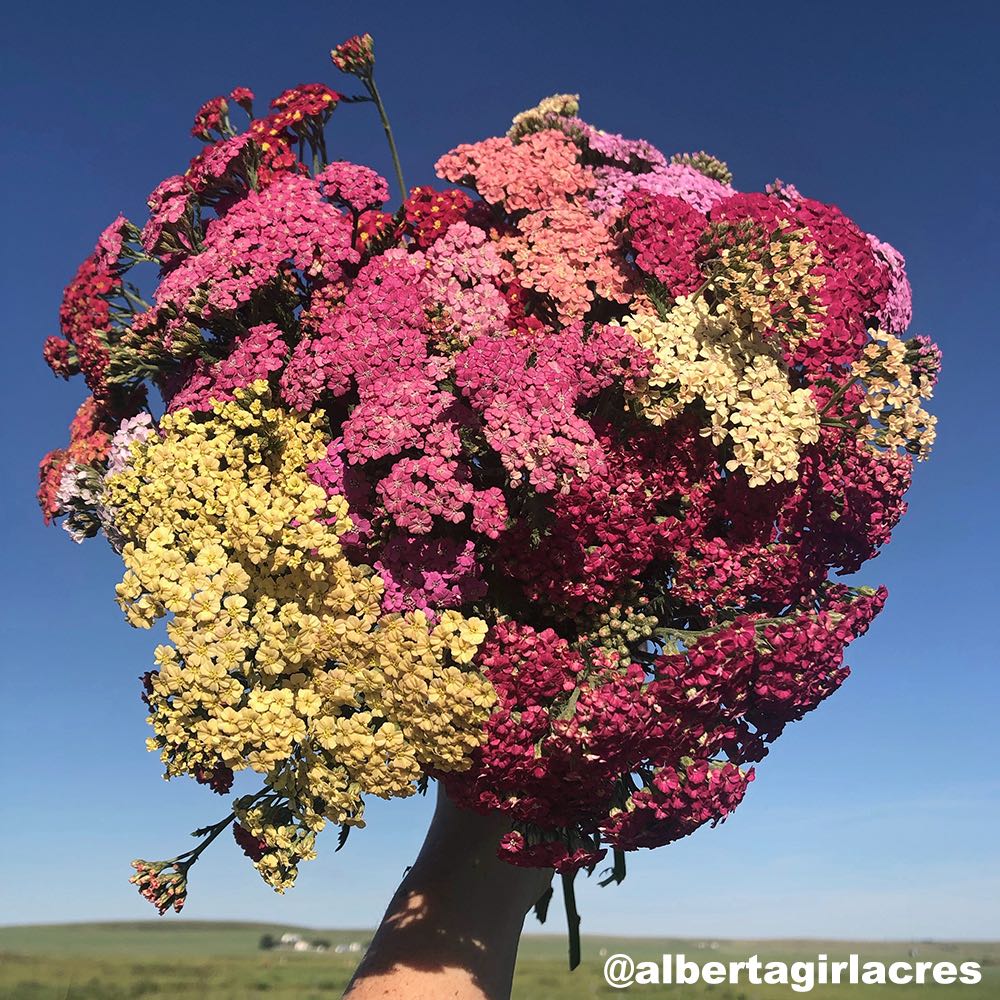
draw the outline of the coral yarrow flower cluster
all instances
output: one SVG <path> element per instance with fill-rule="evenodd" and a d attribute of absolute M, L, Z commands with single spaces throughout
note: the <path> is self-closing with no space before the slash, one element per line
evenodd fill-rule
<path fill-rule="evenodd" d="M 324 130 L 344 96 L 319 83 L 287 89 L 259 116 L 245 86 L 205 103 L 191 129 L 206 147 L 150 194 L 148 220 L 115 219 L 70 284 L 45 359 L 60 378 L 82 374 L 89 390 L 64 447 L 44 457 L 39 496 L 46 519 L 61 518 L 77 540 L 103 531 L 125 561 L 117 599 L 134 627 L 167 618 L 167 637 L 142 680 L 152 738 L 169 778 L 185 775 L 228 795 L 239 772 L 256 772 L 260 787 L 239 791 L 228 817 L 202 831 L 203 845 L 168 862 L 136 862 L 135 883 L 160 909 L 182 905 L 191 863 L 225 827 L 276 890 L 290 886 L 324 826 L 363 826 L 365 796 L 406 797 L 437 778 L 460 805 L 509 818 L 499 854 L 512 864 L 593 871 L 610 851 L 610 879 L 624 875 L 624 852 L 663 845 L 722 819 L 739 804 L 771 742 L 844 682 L 844 651 L 882 608 L 886 591 L 833 582 L 879 552 L 902 514 L 913 461 L 928 455 L 935 421 L 925 410 L 941 360 L 928 338 L 909 336 L 910 294 L 903 257 L 838 211 L 778 182 L 763 193 L 738 193 L 727 166 L 704 152 L 666 156 L 649 143 L 604 132 L 582 120 L 576 97 L 560 94 L 517 116 L 509 133 L 456 147 L 436 163 L 444 188 L 415 187 L 393 208 L 387 182 L 367 166 L 328 159 Z M 364 35 L 333 51 L 334 64 L 374 91 L 372 39 Z"/>

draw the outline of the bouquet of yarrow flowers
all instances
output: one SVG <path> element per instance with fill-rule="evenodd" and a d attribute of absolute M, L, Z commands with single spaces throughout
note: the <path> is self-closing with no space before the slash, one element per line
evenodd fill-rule
<path fill-rule="evenodd" d="M 838 211 L 777 180 L 762 193 L 738 193 L 726 164 L 703 152 L 666 156 L 648 142 L 605 132 L 579 118 L 577 97 L 559 94 L 516 116 L 507 134 L 456 147 L 436 163 L 445 188 L 406 188 L 375 79 L 372 40 L 361 35 L 333 50 L 333 63 L 365 92 L 347 97 L 318 82 L 285 90 L 260 114 L 245 86 L 203 105 L 191 131 L 205 148 L 152 192 L 144 224 L 116 218 L 70 283 L 44 357 L 61 378 L 82 374 L 90 393 L 72 422 L 68 446 L 43 458 L 39 498 L 47 522 L 59 518 L 76 541 L 103 532 L 125 562 L 117 599 L 130 624 L 146 629 L 165 617 L 167 637 L 141 681 L 152 738 L 169 778 L 186 775 L 226 796 L 238 771 L 257 772 L 260 788 L 234 798 L 229 815 L 197 832 L 198 846 L 166 862 L 135 861 L 133 882 L 160 911 L 183 906 L 191 865 L 226 828 L 277 891 L 290 887 L 324 827 L 362 827 L 365 796 L 409 797 L 435 778 L 458 805 L 508 817 L 501 858 L 561 873 L 574 931 L 573 877 L 582 869 L 621 881 L 627 851 L 662 846 L 723 819 L 741 800 L 771 742 L 845 681 L 844 650 L 882 608 L 887 591 L 832 582 L 877 554 L 903 513 L 913 460 L 927 456 L 935 421 L 922 407 L 936 381 L 941 355 L 926 336 L 907 337 L 912 302 L 902 256 Z M 402 202 L 389 209 L 389 185 L 370 167 L 328 157 L 324 130 L 340 104 L 372 103 L 389 136 Z"/>

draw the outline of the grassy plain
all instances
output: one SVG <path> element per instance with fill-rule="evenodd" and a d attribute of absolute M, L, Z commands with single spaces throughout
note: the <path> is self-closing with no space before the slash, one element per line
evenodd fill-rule
<path fill-rule="evenodd" d="M 792 941 L 699 941 L 672 939 L 637 939 L 584 936 L 582 965 L 573 974 L 566 970 L 565 943 L 559 936 L 527 935 L 522 943 L 514 987 L 515 1000 L 580 1000 L 611 997 L 669 997 L 673 1000 L 788 1000 L 805 995 L 815 1000 L 861 1000 L 887 993 L 892 1000 L 946 1000 L 996 1000 L 1000 995 L 1000 943 Z M 329 1000 L 340 996 L 360 955 L 352 954 L 261 951 L 257 945 L 264 934 L 278 936 L 285 930 L 298 930 L 308 939 L 323 939 L 334 945 L 368 941 L 370 930 L 317 931 L 260 924 L 183 921 L 148 922 L 0 928 L 0 997 L 4 1000 L 139 1000 Z M 623 951 L 637 961 L 658 960 L 662 953 L 682 953 L 699 961 L 738 961 L 757 953 L 762 961 L 811 959 L 824 952 L 834 961 L 856 951 L 864 961 L 980 961 L 984 971 L 980 985 L 870 986 L 817 986 L 809 994 L 797 993 L 787 986 L 636 986 L 623 991 L 604 984 L 602 949 L 606 955 Z"/>

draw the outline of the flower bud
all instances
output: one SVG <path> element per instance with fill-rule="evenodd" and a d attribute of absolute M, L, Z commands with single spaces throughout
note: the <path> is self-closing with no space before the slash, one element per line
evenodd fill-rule
<path fill-rule="evenodd" d="M 364 77 L 370 75 L 374 68 L 374 46 L 372 36 L 366 33 L 353 36 L 331 50 L 331 59 L 335 66 L 343 72 L 359 77 Z"/>

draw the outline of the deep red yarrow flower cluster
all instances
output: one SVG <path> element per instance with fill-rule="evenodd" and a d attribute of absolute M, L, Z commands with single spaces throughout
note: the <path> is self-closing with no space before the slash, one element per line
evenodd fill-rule
<path fill-rule="evenodd" d="M 707 226 L 706 216 L 683 200 L 674 196 L 631 193 L 624 200 L 625 217 L 631 234 L 630 241 L 636 255 L 636 265 L 665 286 L 674 296 L 687 295 L 695 291 L 704 280 L 697 262 L 699 244 Z"/>
<path fill-rule="evenodd" d="M 108 363 L 107 332 L 111 317 L 108 297 L 116 292 L 120 284 L 118 277 L 102 258 L 101 247 L 94 254 L 82 263 L 71 283 L 66 288 L 60 311 L 60 325 L 64 340 L 50 339 L 47 343 L 48 353 L 53 359 L 52 365 L 56 373 L 65 376 L 72 373 L 69 369 L 69 357 L 74 356 L 75 366 L 83 373 L 89 389 L 98 398 L 107 398 L 106 368 Z"/>
<path fill-rule="evenodd" d="M 870 430 L 894 417 L 868 400 L 884 381 L 928 395 L 940 366 L 940 353 L 926 337 L 901 342 L 912 311 L 903 257 L 839 212 L 777 182 L 765 193 L 736 193 L 724 165 L 701 153 L 672 162 L 649 143 L 602 132 L 577 117 L 577 103 L 563 94 L 518 117 L 509 135 L 461 145 L 437 161 L 438 175 L 458 189 L 413 188 L 393 211 L 386 181 L 369 167 L 328 159 L 322 129 L 342 97 L 322 84 L 288 89 L 239 133 L 228 117 L 231 104 L 252 115 L 253 94 L 243 87 L 202 107 L 193 130 L 207 145 L 185 170 L 156 186 L 143 228 L 116 219 L 65 292 L 61 336 L 45 342 L 45 359 L 61 378 L 82 371 L 92 395 L 73 428 L 70 447 L 45 457 L 40 497 L 47 520 L 61 515 L 68 462 L 104 476 L 112 434 L 136 415 L 145 385 L 159 387 L 168 409 L 203 416 L 242 387 L 265 381 L 277 406 L 322 416 L 330 436 L 326 456 L 308 467 L 311 480 L 347 502 L 351 524 L 340 540 L 351 561 L 370 566 L 382 581 L 382 613 L 422 612 L 433 623 L 452 610 L 484 619 L 490 628 L 469 668 L 490 680 L 498 701 L 466 769 L 440 775 L 453 799 L 476 810 L 505 812 L 513 826 L 499 848 L 506 861 L 573 872 L 630 849 L 660 846 L 725 818 L 740 802 L 772 740 L 835 691 L 847 676 L 844 647 L 864 632 L 885 601 L 885 591 L 833 583 L 878 553 L 904 512 L 915 446 Z M 740 446 L 756 433 L 791 458 L 791 473 L 751 479 Z M 372 41 L 364 35 L 334 51 L 334 62 L 363 81 L 371 74 Z M 159 273 L 148 303 L 127 280 L 131 266 L 152 261 Z M 257 861 L 270 847 L 237 824 L 236 841 Z M 227 791 L 233 775 L 220 765 L 196 776 L 217 791 Z M 900 425 L 933 426 L 908 412 Z"/>

